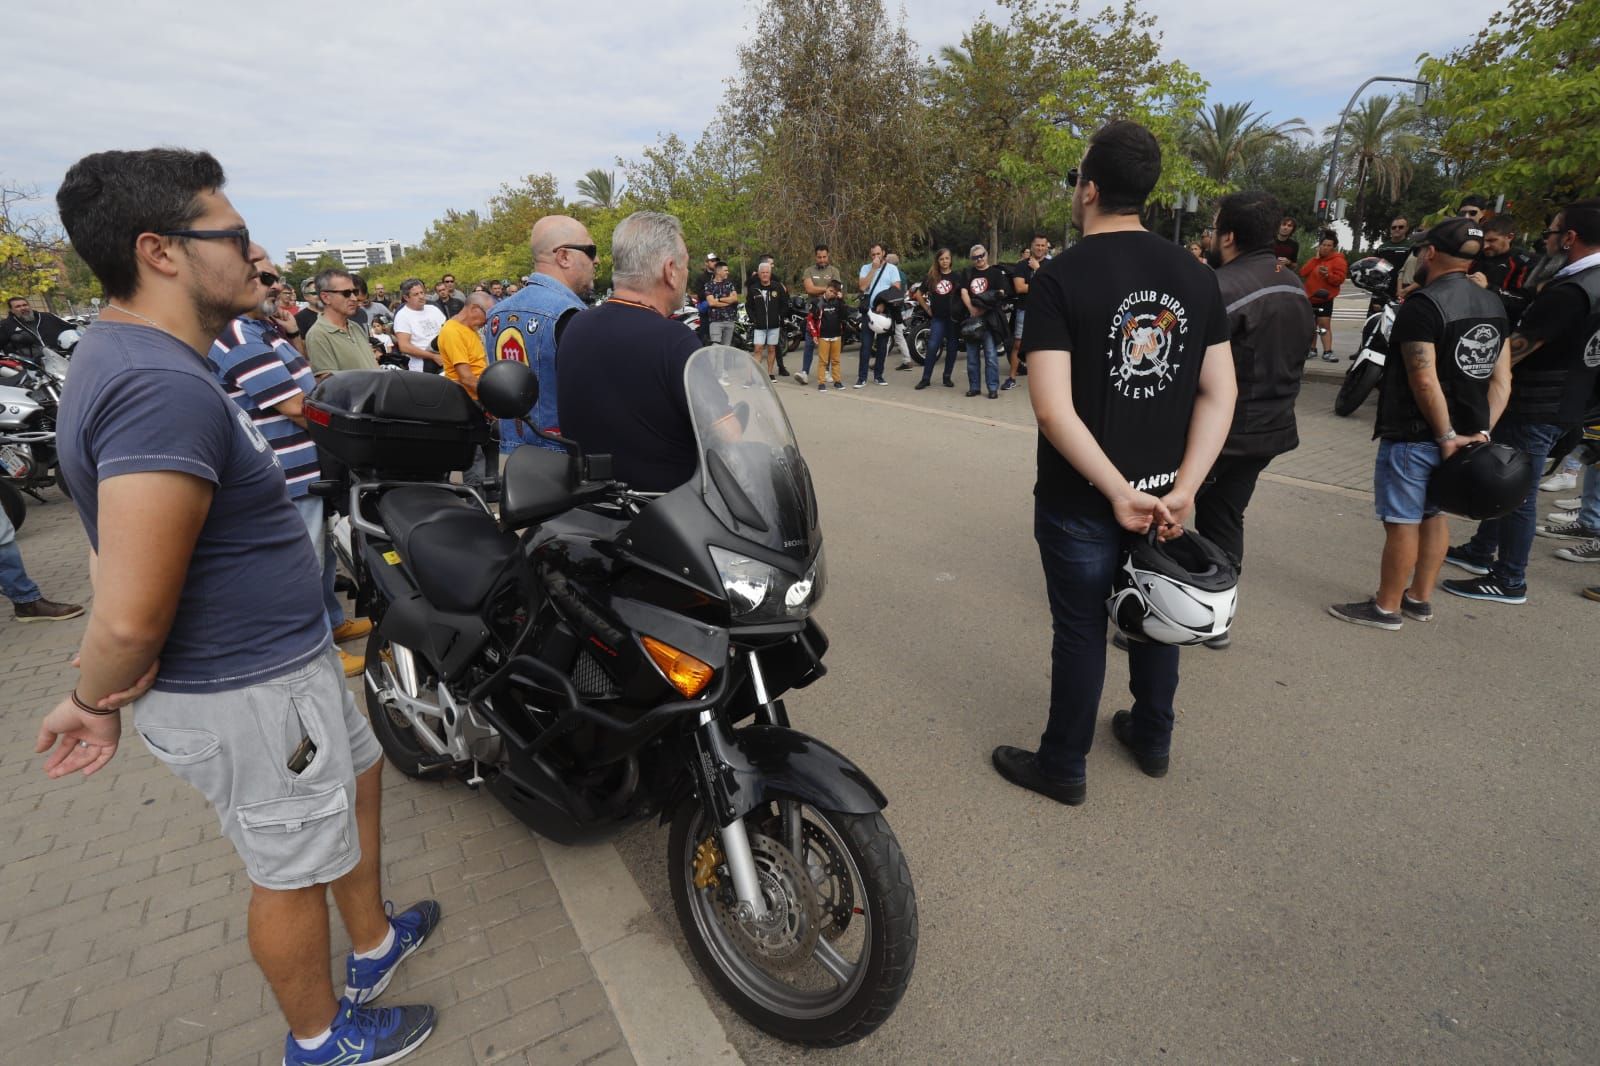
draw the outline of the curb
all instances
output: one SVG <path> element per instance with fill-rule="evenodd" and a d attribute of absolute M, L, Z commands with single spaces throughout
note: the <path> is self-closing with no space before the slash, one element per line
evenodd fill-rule
<path fill-rule="evenodd" d="M 658 930 L 654 913 L 612 844 L 566 847 L 541 838 L 537 842 L 577 935 L 608 998 L 630 1050 L 639 1066 L 688 1066 L 692 1064 L 744 1066 L 744 1060 L 731 1044 L 703 992 L 674 944 Z"/>

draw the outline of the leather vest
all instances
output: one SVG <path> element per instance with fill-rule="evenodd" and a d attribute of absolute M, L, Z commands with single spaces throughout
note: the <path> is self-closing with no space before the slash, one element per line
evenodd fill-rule
<path fill-rule="evenodd" d="M 1550 340 L 1516 368 L 1509 412 L 1521 421 L 1545 423 L 1568 427 L 1581 424 L 1590 402 L 1600 364 L 1600 265 L 1548 284 L 1546 294 L 1564 285 L 1581 289 L 1588 301 L 1588 314 L 1581 324 Z"/>
<path fill-rule="evenodd" d="M 1463 436 L 1489 429 L 1488 384 L 1509 332 L 1504 305 L 1495 294 L 1477 286 L 1463 274 L 1448 274 L 1413 294 L 1410 299 L 1426 300 L 1438 310 L 1443 321 L 1443 332 L 1435 342 L 1435 372 L 1449 409 L 1452 427 Z M 1395 350 L 1386 358 L 1375 436 L 1391 440 L 1422 442 L 1435 440 L 1436 434 L 1421 413 L 1411 389 L 1403 353 Z"/>

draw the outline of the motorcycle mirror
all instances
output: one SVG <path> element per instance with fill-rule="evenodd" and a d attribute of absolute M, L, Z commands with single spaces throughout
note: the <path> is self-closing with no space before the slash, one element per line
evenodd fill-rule
<path fill-rule="evenodd" d="M 536 376 L 526 364 L 513 360 L 499 360 L 490 365 L 480 377 L 478 385 L 479 402 L 487 412 L 499 418 L 514 419 L 528 416 L 538 399 L 539 388 Z"/>

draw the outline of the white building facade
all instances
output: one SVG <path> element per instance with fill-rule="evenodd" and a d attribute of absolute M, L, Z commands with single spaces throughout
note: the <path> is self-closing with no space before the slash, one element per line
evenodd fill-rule
<path fill-rule="evenodd" d="M 353 241 L 334 245 L 324 239 L 314 240 L 303 246 L 288 248 L 286 255 L 286 266 L 299 262 L 314 262 L 326 253 L 337 256 L 346 270 L 361 270 L 373 266 L 390 264 L 403 255 L 404 249 L 400 242 L 391 238 L 379 242 Z"/>

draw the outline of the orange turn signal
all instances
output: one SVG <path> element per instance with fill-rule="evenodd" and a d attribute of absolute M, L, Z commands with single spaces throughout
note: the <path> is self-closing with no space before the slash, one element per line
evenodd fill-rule
<path fill-rule="evenodd" d="M 662 672 L 671 685 L 687 698 L 692 698 L 701 692 L 712 678 L 714 671 L 711 666 L 686 653 L 648 636 L 641 636 L 643 645 L 654 663 Z"/>

